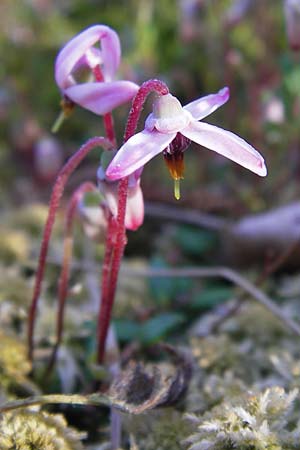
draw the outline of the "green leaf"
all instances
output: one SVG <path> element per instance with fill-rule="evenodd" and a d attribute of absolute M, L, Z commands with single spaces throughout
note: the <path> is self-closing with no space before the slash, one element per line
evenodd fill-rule
<path fill-rule="evenodd" d="M 140 327 L 142 326 L 138 323 L 132 320 L 126 319 L 117 319 L 113 321 L 114 326 L 115 324 L 117 336 L 120 341 L 126 341 L 124 342 L 130 341 L 139 340 L 140 332 L 141 332 Z"/>
<path fill-rule="evenodd" d="M 206 230 L 198 230 L 193 227 L 185 226 L 180 226 L 175 236 L 176 244 L 180 246 L 185 253 L 190 256 L 199 256 L 204 253 L 212 249 L 216 242 L 216 235 L 210 231 Z"/>
<path fill-rule="evenodd" d="M 211 286 L 203 290 L 193 298 L 192 308 L 199 309 L 208 309 L 213 307 L 230 299 L 233 295 L 233 289 L 225 286 Z"/>
<path fill-rule="evenodd" d="M 149 285 L 151 297 L 155 299 L 157 303 L 165 305 L 167 304 L 169 299 L 171 299 L 175 291 L 175 283 L 173 278 L 161 277 L 154 277 L 149 280 Z M 169 268 L 169 267 L 162 258 L 158 257 L 151 260 L 151 268 L 159 269 L 160 268 Z"/>
<path fill-rule="evenodd" d="M 141 326 L 140 339 L 144 344 L 151 344 L 160 340 L 163 338 L 180 325 L 185 321 L 184 315 L 180 313 L 163 313 L 159 315 L 150 319 Z"/>
<path fill-rule="evenodd" d="M 163 313 L 153 317 L 143 323 L 134 322 L 136 321 L 119 319 L 114 321 L 118 338 L 121 341 L 132 341 L 136 340 L 147 345 L 155 343 L 165 337 L 178 326 L 182 324 L 185 320 L 184 314 L 179 313 Z"/>

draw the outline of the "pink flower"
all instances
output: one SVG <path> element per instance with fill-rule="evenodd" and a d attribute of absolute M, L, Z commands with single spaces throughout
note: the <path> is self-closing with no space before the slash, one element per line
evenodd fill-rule
<path fill-rule="evenodd" d="M 104 25 L 94 25 L 84 30 L 68 42 L 58 54 L 55 65 L 55 80 L 63 95 L 75 103 L 97 114 L 102 115 L 107 113 L 116 107 L 132 99 L 139 88 L 135 83 L 128 81 L 113 81 L 120 62 L 121 51 L 119 38 L 116 32 L 110 28 Z M 77 83 L 75 77 L 77 70 L 82 67 L 86 67 L 92 70 L 101 65 L 101 69 L 103 76 L 103 82 L 93 82 Z M 101 43 L 101 49 L 93 46 L 98 43 Z"/>
<path fill-rule="evenodd" d="M 135 231 L 142 225 L 144 218 L 144 205 L 143 194 L 140 185 L 140 179 L 136 173 L 129 176 L 128 192 L 125 217 L 125 228 L 129 230 Z M 100 191 L 104 197 L 106 203 L 111 213 L 115 217 L 117 217 L 118 207 L 118 182 L 111 181 L 107 179 L 105 172 L 102 166 L 100 166 L 97 172 L 98 186 Z"/>
<path fill-rule="evenodd" d="M 170 172 L 175 181 L 175 197 L 179 199 L 179 181 L 183 176 L 183 155 L 191 141 L 216 152 L 261 176 L 265 176 L 267 172 L 263 157 L 249 144 L 237 135 L 218 127 L 199 121 L 213 112 L 227 101 L 229 97 L 229 89 L 225 87 L 217 93 L 205 96 L 183 107 L 176 98 L 169 94 L 157 98 L 153 106 L 153 111 L 147 118 L 144 130 L 130 138 L 120 149 L 108 167 L 106 175 L 109 180 L 116 180 L 125 177 L 142 168 L 142 166 L 159 153 L 163 152 L 164 157 Z"/>
<path fill-rule="evenodd" d="M 291 49 L 295 51 L 300 51 L 300 5 L 298 0 L 284 0 L 284 8 L 286 23 L 287 35 L 289 44 Z"/>

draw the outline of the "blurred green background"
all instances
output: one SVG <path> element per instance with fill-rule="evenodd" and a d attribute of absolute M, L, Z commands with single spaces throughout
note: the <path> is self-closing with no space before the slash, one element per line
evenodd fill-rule
<path fill-rule="evenodd" d="M 300 154 L 299 142 L 300 80 L 299 55 L 288 48 L 282 0 L 166 0 L 162 2 L 147 0 L 112 1 L 80 0 L 34 0 L 18 1 L 2 0 L 0 4 L 0 45 L 2 58 L 0 68 L 0 149 L 1 167 L 0 188 L 1 224 L 0 255 L 4 265 L 11 265 L 18 274 L 18 283 L 13 272 L 3 272 L 1 297 L 9 299 L 23 295 L 22 304 L 29 305 L 30 292 L 50 190 L 61 165 L 88 137 L 104 134 L 102 118 L 78 107 L 56 135 L 51 135 L 51 128 L 60 110 L 60 94 L 54 80 L 54 62 L 59 49 L 73 36 L 89 25 L 99 23 L 107 24 L 119 32 L 123 55 L 118 77 L 140 83 L 151 78 L 159 78 L 167 82 L 171 91 L 184 104 L 226 86 L 230 86 L 231 96 L 229 102 L 208 118 L 209 122 L 228 129 L 245 138 L 264 155 L 269 173 L 266 178 L 261 178 L 211 151 L 192 145 L 185 158 L 186 168 L 180 203 L 173 198 L 173 184 L 161 156 L 156 157 L 143 171 L 142 185 L 146 202 L 153 201 L 181 208 L 186 207 L 233 220 L 250 213 L 264 211 L 299 198 Z M 150 334 L 140 338 L 147 342 L 161 338 L 167 329 L 189 322 L 195 311 L 201 312 L 231 297 L 232 291 L 226 282 L 200 282 L 154 278 L 148 285 L 148 307 L 143 294 L 130 294 L 126 300 L 139 303 L 133 315 L 143 327 L 148 319 Z M 143 264 L 153 267 L 217 264 L 220 256 L 219 235 L 213 230 L 162 221 L 146 216 L 145 224 L 135 233 L 129 233 L 127 256 L 143 258 Z M 61 255 L 62 222 L 58 220 L 58 230 L 51 245 L 50 258 L 57 264 L 49 272 L 45 288 L 52 302 L 56 297 L 56 285 Z M 95 181 L 100 156 L 96 152 L 89 156 L 72 177 L 63 202 L 64 206 L 72 190 L 85 180 Z M 129 341 L 140 336 L 140 328 L 134 328 L 125 306 L 117 298 L 115 316 L 119 321 L 120 338 Z M 77 230 L 75 256 L 79 260 L 91 257 L 101 263 L 102 249 L 86 253 L 87 242 Z M 130 104 L 117 108 L 113 113 L 119 145 L 121 144 Z M 150 110 L 153 97 L 149 96 L 140 125 Z M 76 272 L 70 284 L 82 279 L 82 274 Z M 259 267 L 264 267 L 265 257 L 257 257 Z M 126 289 L 119 289 L 118 295 L 127 296 Z M 156 307 L 163 316 L 156 317 Z M 179 315 L 172 310 L 178 305 Z"/>
<path fill-rule="evenodd" d="M 231 88 L 231 100 L 207 120 L 242 135 L 265 156 L 269 172 L 267 179 L 262 179 L 205 149 L 198 147 L 186 154 L 186 178 L 182 184 L 182 205 L 236 217 L 248 211 L 258 211 L 297 198 L 299 191 L 300 160 L 299 155 L 299 103 L 300 69 L 297 55 L 292 54 L 288 47 L 284 19 L 282 0 L 205 0 L 165 0 L 161 2 L 150 0 L 108 1 L 84 0 L 30 0 L 18 1 L 2 0 L 0 6 L 0 47 L 1 51 L 0 88 L 1 204 L 3 208 L 48 198 L 49 190 L 58 167 L 86 138 L 103 132 L 101 118 L 78 108 L 53 139 L 50 129 L 59 112 L 60 95 L 53 78 L 54 60 L 61 46 L 77 33 L 91 24 L 103 23 L 112 27 L 120 34 L 123 56 L 119 77 L 141 83 L 150 78 L 160 78 L 167 82 L 172 93 L 178 96 L 183 104 L 201 96 L 218 90 L 226 84 Z M 146 167 L 143 184 L 146 199 L 175 203 L 173 196 L 173 184 L 160 156 Z M 98 161 L 98 156 L 91 156 L 74 177 L 70 187 L 85 179 L 94 179 Z M 129 104 L 113 111 L 118 137 L 121 144 Z M 45 149 L 45 140 L 53 150 Z"/>

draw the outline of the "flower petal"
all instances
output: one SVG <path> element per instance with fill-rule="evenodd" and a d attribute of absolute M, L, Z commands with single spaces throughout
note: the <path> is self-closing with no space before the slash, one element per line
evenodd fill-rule
<path fill-rule="evenodd" d="M 133 231 L 137 229 L 142 225 L 144 218 L 144 203 L 142 190 L 140 186 L 140 179 L 133 188 L 129 187 L 128 190 L 128 194 L 126 206 L 125 219 L 125 228 Z M 118 207 L 118 182 L 108 182 L 104 180 L 98 179 L 98 186 L 100 191 L 104 196 L 108 207 L 111 213 L 115 217 L 117 217 Z"/>
<path fill-rule="evenodd" d="M 136 187 L 128 189 L 128 194 L 126 208 L 125 221 L 125 225 L 126 229 L 132 230 L 134 231 L 138 229 L 143 223 L 144 217 L 144 203 L 142 190 L 139 183 L 136 186 Z"/>
<path fill-rule="evenodd" d="M 124 103 L 131 100 L 135 95 L 140 87 L 133 82 L 122 80 L 124 81 L 119 81 L 103 83 L 84 83 L 71 86 L 64 90 L 64 94 L 75 103 L 97 114 L 102 115 L 107 113 Z"/>
<path fill-rule="evenodd" d="M 76 63 L 73 68 L 74 73 L 75 72 L 83 66 L 84 67 L 88 67 L 92 69 L 98 65 L 103 65 L 103 61 L 102 54 L 101 50 L 95 47 L 90 47 L 85 53 Z"/>
<path fill-rule="evenodd" d="M 180 132 L 185 136 L 191 140 L 220 154 L 261 176 L 265 176 L 267 172 L 263 157 L 249 144 L 241 138 L 233 133 L 209 124 L 195 121 L 183 130 Z"/>
<path fill-rule="evenodd" d="M 140 168 L 151 159 L 166 148 L 175 137 L 176 133 L 163 134 L 155 130 L 152 131 L 144 130 L 131 137 L 120 149 L 108 167 L 106 174 L 107 178 L 111 180 L 117 180 L 131 174 Z"/>
<path fill-rule="evenodd" d="M 104 25 L 95 25 L 84 30 L 67 43 L 58 54 L 55 65 L 55 81 L 62 90 L 70 86 L 69 77 L 73 69 L 76 64 L 86 52 L 91 47 L 98 41 L 101 41 L 101 45 L 103 61 L 103 72 L 106 80 L 110 80 L 114 75 L 120 63 L 120 54 L 121 54 L 119 37 L 115 31 Z"/>
<path fill-rule="evenodd" d="M 195 120 L 200 120 L 212 113 L 221 106 L 229 99 L 230 93 L 228 87 L 225 87 L 215 94 L 211 94 L 194 101 L 184 106 L 184 109 L 188 111 L 192 115 Z"/>

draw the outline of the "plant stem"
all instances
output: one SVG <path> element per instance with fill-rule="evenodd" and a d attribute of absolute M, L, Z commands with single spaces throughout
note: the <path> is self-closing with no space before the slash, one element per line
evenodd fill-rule
<path fill-rule="evenodd" d="M 159 80 L 153 79 L 154 80 L 149 80 L 143 83 L 140 88 L 133 100 L 131 109 L 128 118 L 124 138 L 124 142 L 134 135 L 136 130 L 142 109 L 146 99 L 149 94 L 154 91 L 159 95 L 165 95 L 169 93 L 169 89 L 165 83 Z"/>
<path fill-rule="evenodd" d="M 44 274 L 49 243 L 56 215 L 65 186 L 70 176 L 89 152 L 96 147 L 101 146 L 108 149 L 112 144 L 108 140 L 102 137 L 93 137 L 80 147 L 80 148 L 67 162 L 60 172 L 54 185 L 51 196 L 49 206 L 48 215 L 44 229 L 38 263 L 38 267 L 36 277 L 33 295 L 29 311 L 28 322 L 28 357 L 30 361 L 32 361 L 33 355 L 33 342 L 34 326 L 36 317 L 36 313 L 38 301 L 40 295 L 42 282 Z"/>
<path fill-rule="evenodd" d="M 114 128 L 113 117 L 111 112 L 104 114 L 103 118 L 106 136 L 111 142 L 113 146 L 116 146 L 116 141 Z M 93 69 L 93 73 L 95 78 L 97 82 L 104 82 L 104 78 L 103 74 L 99 65 L 98 65 Z"/>
<path fill-rule="evenodd" d="M 100 365 L 103 362 L 105 353 L 105 346 L 115 295 L 120 267 L 126 243 L 125 225 L 125 218 L 127 197 L 128 185 L 128 177 L 120 180 L 118 188 L 118 202 L 117 227 L 114 248 L 111 258 L 110 276 L 108 293 L 106 298 L 102 296 L 102 300 L 100 308 L 98 324 L 99 328 L 97 356 L 97 361 Z M 124 138 L 124 143 L 135 133 L 140 115 L 145 101 L 150 92 L 154 91 L 163 96 L 169 92 L 168 87 L 161 80 L 149 80 L 142 85 L 133 100 L 126 127 Z"/>
<path fill-rule="evenodd" d="M 16 409 L 21 408 L 29 407 L 34 405 L 55 404 L 87 405 L 101 406 L 110 404 L 109 398 L 104 395 L 96 393 L 85 396 L 83 395 L 72 394 L 68 395 L 64 394 L 53 394 L 26 398 L 12 401 L 6 403 L 0 406 L 0 413 L 8 412 Z"/>
<path fill-rule="evenodd" d="M 126 206 L 128 179 L 126 178 L 119 182 L 118 199 L 117 230 L 116 231 L 115 241 L 111 255 L 111 261 L 109 275 L 109 284 L 107 281 L 107 289 L 102 290 L 102 299 L 100 307 L 98 325 L 98 338 L 97 361 L 100 365 L 103 361 L 105 352 L 105 346 L 112 310 L 120 265 L 125 245 L 125 230 L 124 225 Z M 103 273 L 102 280 L 105 280 L 105 273 Z"/>
<path fill-rule="evenodd" d="M 105 246 L 105 251 L 102 269 L 101 286 L 101 299 L 99 309 L 97 327 L 97 341 L 102 343 L 103 337 L 101 334 L 103 332 L 103 328 L 102 324 L 106 321 L 110 322 L 110 318 L 107 318 L 107 306 L 109 303 L 109 290 L 111 279 L 111 265 L 113 252 L 114 248 L 115 234 L 115 227 L 116 225 L 115 220 L 111 215 L 108 222 L 107 234 Z M 98 345 L 97 352 L 97 361 L 101 361 L 102 348 Z M 106 341 L 106 335 L 105 338 Z"/>
<path fill-rule="evenodd" d="M 92 182 L 84 182 L 74 192 L 68 205 L 64 229 L 63 259 L 61 272 L 59 277 L 58 300 L 58 307 L 56 329 L 56 341 L 45 373 L 47 376 L 50 374 L 56 360 L 57 352 L 61 342 L 63 330 L 65 303 L 68 292 L 68 286 L 70 274 L 70 266 L 73 250 L 73 230 L 74 220 L 78 205 L 83 196 L 86 192 L 94 192 L 97 188 Z"/>

